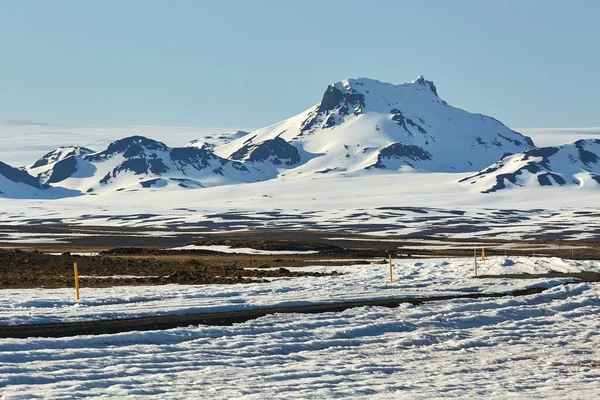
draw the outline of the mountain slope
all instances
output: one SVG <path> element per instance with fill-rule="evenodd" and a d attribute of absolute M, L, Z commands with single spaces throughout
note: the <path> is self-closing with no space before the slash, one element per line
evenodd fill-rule
<path fill-rule="evenodd" d="M 11 166 L 0 161 L 0 196 L 9 197 L 16 197 L 18 198 L 35 196 L 42 189 L 37 179 L 26 172 Z"/>
<path fill-rule="evenodd" d="M 0 161 L 0 197 L 21 199 L 32 198 L 51 198 L 68 197 L 77 195 L 78 193 L 73 191 L 54 188 L 48 188 L 40 183 L 37 178 L 30 175 L 27 172 L 4 163 Z"/>
<path fill-rule="evenodd" d="M 38 177 L 40 183 L 45 184 L 57 182 L 57 177 L 61 174 L 56 174 L 53 167 L 59 162 L 65 159 L 73 156 L 78 157 L 94 153 L 94 151 L 85 147 L 73 146 L 62 146 L 46 154 L 30 166 L 24 169 L 30 174 Z"/>
<path fill-rule="evenodd" d="M 459 182 L 471 185 L 483 193 L 488 193 L 512 187 L 525 186 L 529 187 L 574 185 L 579 186 L 591 186 L 596 187 L 600 185 L 600 140 L 580 140 L 573 143 L 564 145 L 543 147 L 507 156 L 476 174 L 463 179 Z"/>
<path fill-rule="evenodd" d="M 169 186 L 179 188 L 194 188 L 253 181 L 257 178 L 241 163 L 220 158 L 208 149 L 193 147 L 170 148 L 163 143 L 140 136 L 132 136 L 111 143 L 106 150 L 91 154 L 72 155 L 51 164 L 41 177 L 56 186 L 79 190 L 88 193 L 94 193 L 118 190 L 134 190 Z"/>
<path fill-rule="evenodd" d="M 282 162 L 279 168 L 294 169 L 287 174 L 341 172 L 416 170 L 439 172 L 461 172 L 477 170 L 499 159 L 505 154 L 528 150 L 535 147 L 531 139 L 511 130 L 495 119 L 478 114 L 472 114 L 449 105 L 438 96 L 435 85 L 420 76 L 415 81 L 399 85 L 395 85 L 364 78 L 347 80 L 330 85 L 326 90 L 320 103 L 296 116 L 268 127 L 253 132 L 242 138 L 216 148 L 215 152 L 221 156 L 249 160 L 248 150 L 272 146 L 272 141 L 278 139 L 278 148 L 283 149 L 282 141 L 288 142 L 287 152 L 291 152 L 291 147 L 296 149 L 301 160 L 287 164 Z"/>

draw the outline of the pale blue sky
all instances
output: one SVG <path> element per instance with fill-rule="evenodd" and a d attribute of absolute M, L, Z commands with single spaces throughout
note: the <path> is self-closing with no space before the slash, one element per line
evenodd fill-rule
<path fill-rule="evenodd" d="M 399 84 L 414 79 L 419 73 L 436 83 L 441 97 L 455 106 L 491 115 L 512 127 L 600 127 L 600 0 L 456 0 L 452 1 L 350 0 L 226 0 L 212 1 L 104 0 L 100 1 L 0 0 L 0 119 L 73 124 L 213 126 L 261 127 L 291 116 L 318 102 L 328 83 L 352 77 L 368 77 Z"/>

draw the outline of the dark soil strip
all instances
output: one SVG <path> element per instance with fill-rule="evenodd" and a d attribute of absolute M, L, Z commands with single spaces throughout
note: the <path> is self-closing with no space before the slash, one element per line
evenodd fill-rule
<path fill-rule="evenodd" d="M 244 322 L 275 313 L 302 313 L 309 314 L 329 312 L 340 312 L 352 308 L 367 306 L 377 306 L 393 308 L 405 303 L 417 305 L 427 302 L 461 299 L 495 298 L 509 296 L 521 296 L 540 293 L 548 288 L 537 287 L 502 293 L 469 293 L 443 296 L 412 298 L 400 298 L 346 302 L 291 307 L 263 308 L 250 310 L 210 313 L 175 315 L 121 319 L 74 322 L 51 324 L 0 326 L 0 338 L 58 337 L 64 337 L 82 335 L 112 334 L 124 332 L 137 331 L 162 330 L 193 325 L 216 325 L 225 326 Z"/>

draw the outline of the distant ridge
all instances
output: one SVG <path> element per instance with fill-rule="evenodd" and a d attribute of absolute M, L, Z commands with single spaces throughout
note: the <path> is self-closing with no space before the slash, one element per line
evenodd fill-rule
<path fill-rule="evenodd" d="M 537 148 L 529 137 L 512 130 L 492 117 L 468 112 L 450 105 L 442 99 L 435 84 L 419 75 L 414 81 L 401 84 L 390 84 L 367 78 L 349 79 L 329 84 L 315 105 L 295 116 L 267 127 L 250 132 L 240 131 L 207 135 L 188 142 L 184 147 L 169 147 L 165 143 L 140 135 L 128 136 L 111 142 L 99 140 L 94 142 L 94 149 L 106 146 L 105 150 L 97 151 L 75 145 L 59 147 L 21 170 L 0 163 L 0 190 L 4 196 L 17 193 L 21 196 L 38 196 L 43 192 L 57 188 L 66 190 L 53 192 L 67 196 L 128 191 L 180 190 L 258 182 L 273 179 L 312 179 L 325 176 L 375 176 L 379 174 L 412 173 L 473 173 L 458 183 L 485 193 L 521 186 L 576 186 L 595 187 L 600 184 L 598 162 L 600 147 L 595 140 L 580 141 L 567 145 Z"/>

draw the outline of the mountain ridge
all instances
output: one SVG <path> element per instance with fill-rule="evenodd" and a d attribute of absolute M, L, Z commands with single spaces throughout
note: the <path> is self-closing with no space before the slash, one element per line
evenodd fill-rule
<path fill-rule="evenodd" d="M 54 185 L 89 193 L 94 193 L 110 190 L 137 190 L 143 188 L 164 187 L 172 184 L 184 188 L 195 188 L 211 186 L 223 183 L 246 182 L 251 179 L 249 170 L 241 163 L 220 158 L 209 150 L 192 146 L 172 148 L 161 142 L 138 135 L 124 138 L 113 142 L 104 150 L 98 152 L 71 154 L 54 162 L 45 164 L 41 171 L 40 167 L 28 169 L 38 172 L 38 178 Z M 40 165 L 39 159 L 34 165 Z"/>
<path fill-rule="evenodd" d="M 223 157 L 230 157 L 244 147 L 259 146 L 265 141 L 281 138 L 307 157 L 303 158 L 297 172 L 305 174 L 326 170 L 354 173 L 375 168 L 397 170 L 401 167 L 417 170 L 436 172 L 462 172 L 476 170 L 499 159 L 502 155 L 536 148 L 531 138 L 511 130 L 496 119 L 479 114 L 473 114 L 451 106 L 439 97 L 437 86 L 420 75 L 415 81 L 397 85 L 367 78 L 349 79 L 330 84 L 326 89 L 319 103 L 297 115 L 267 127 L 251 132 L 246 136 L 216 148 L 215 152 Z M 414 158 L 410 156 L 417 153 L 430 156 Z M 448 150 L 453 148 L 461 149 L 460 154 Z M 410 148 L 409 155 L 403 151 Z"/>
<path fill-rule="evenodd" d="M 420 172 L 453 173 L 473 173 L 459 183 L 470 183 L 485 193 L 493 192 L 493 173 L 506 167 L 497 163 L 518 158 L 524 166 L 519 172 L 506 170 L 507 175 L 500 179 L 509 187 L 527 173 L 543 171 L 537 178 L 540 186 L 559 185 L 575 181 L 577 176 L 562 178 L 563 172 L 546 167 L 543 161 L 538 165 L 526 162 L 538 153 L 551 151 L 536 147 L 531 138 L 509 128 L 493 117 L 468 112 L 450 105 L 441 98 L 435 83 L 419 75 L 415 80 L 401 84 L 391 84 L 368 78 L 348 79 L 332 83 L 326 87 L 319 102 L 295 116 L 251 132 L 238 131 L 226 134 L 210 135 L 190 141 L 183 147 L 169 147 L 165 143 L 139 135 L 128 136 L 111 142 L 100 152 L 74 145 L 60 147 L 46 154 L 22 171 L 32 175 L 31 180 L 23 174 L 21 183 L 42 191 L 49 187 L 58 187 L 81 193 L 94 194 L 117 191 L 155 190 L 164 188 L 183 189 L 256 182 L 272 179 L 310 179 L 320 176 L 352 176 Z M 600 150 L 593 146 L 588 151 L 597 158 Z M 595 171 L 588 178 L 595 182 Z M 29 184 L 37 179 L 38 188 Z"/>
<path fill-rule="evenodd" d="M 600 139 L 582 139 L 574 142 L 556 146 L 541 147 L 524 152 L 509 155 L 475 174 L 462 179 L 458 182 L 472 185 L 483 193 L 490 193 L 514 187 L 527 186 L 573 186 L 582 187 L 591 185 L 600 187 Z"/>

